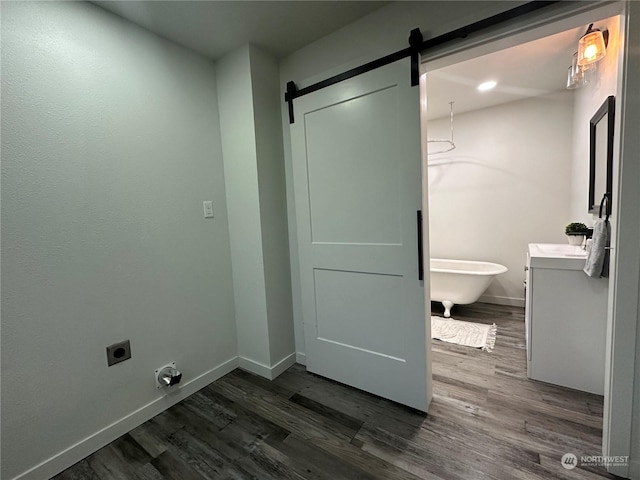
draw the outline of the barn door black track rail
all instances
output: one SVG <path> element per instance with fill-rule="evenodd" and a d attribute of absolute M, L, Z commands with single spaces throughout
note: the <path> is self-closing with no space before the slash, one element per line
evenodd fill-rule
<path fill-rule="evenodd" d="M 294 115 L 293 100 L 327 87 L 411 56 L 411 87 L 419 84 L 419 58 L 421 52 L 461 38 L 465 38 L 474 33 L 505 22 L 559 2 L 555 1 L 533 1 L 454 30 L 428 40 L 424 40 L 419 28 L 414 29 L 410 32 L 409 41 L 409 47 L 370 62 L 306 87 L 298 89 L 293 81 L 288 81 L 285 96 L 285 101 L 288 105 L 290 125 L 295 121 Z"/>

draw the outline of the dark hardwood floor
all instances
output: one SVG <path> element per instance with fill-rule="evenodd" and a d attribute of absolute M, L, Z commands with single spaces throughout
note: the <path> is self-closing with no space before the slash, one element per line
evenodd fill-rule
<path fill-rule="evenodd" d="M 565 470 L 559 461 L 563 454 L 600 455 L 603 397 L 527 380 L 526 373 L 523 309 L 477 304 L 454 309 L 453 318 L 499 324 L 496 346 L 493 353 L 432 341 L 434 397 L 427 415 L 305 372 L 305 367 L 296 364 L 273 382 L 237 369 L 60 474 L 55 479 L 261 479 L 333 480 L 342 479 L 541 479 L 590 479 L 613 478 L 601 468 L 580 466 L 573 470 Z"/>

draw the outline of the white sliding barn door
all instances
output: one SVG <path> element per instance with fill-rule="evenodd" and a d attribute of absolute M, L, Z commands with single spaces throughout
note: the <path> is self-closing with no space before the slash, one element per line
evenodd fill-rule
<path fill-rule="evenodd" d="M 427 384 L 424 291 L 418 273 L 417 211 L 421 209 L 421 173 L 419 88 L 410 86 L 409 59 L 367 73 L 294 100 L 295 123 L 291 125 L 291 135 L 307 369 L 312 372 L 424 411 L 427 407 Z"/>

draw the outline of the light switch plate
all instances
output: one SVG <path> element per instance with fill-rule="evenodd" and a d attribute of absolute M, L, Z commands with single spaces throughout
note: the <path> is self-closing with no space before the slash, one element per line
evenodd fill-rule
<path fill-rule="evenodd" d="M 204 201 L 203 203 L 204 217 L 207 218 L 212 218 L 214 217 L 213 206 L 213 202 L 211 201 Z"/>

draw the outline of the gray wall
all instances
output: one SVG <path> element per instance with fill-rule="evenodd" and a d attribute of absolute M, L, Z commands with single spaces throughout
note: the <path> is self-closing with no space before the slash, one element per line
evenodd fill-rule
<path fill-rule="evenodd" d="M 204 59 L 84 2 L 2 2 L 2 455 L 2 478 L 9 479 L 162 397 L 154 385 L 153 370 L 175 359 L 183 372 L 186 384 L 236 356 L 233 294 L 214 65 Z M 106 366 L 105 345 L 130 338 L 133 358 L 112 368 Z M 202 200 L 213 200 L 216 219 L 203 219 Z M 162 409 L 181 398 L 179 392 L 159 403 Z"/>
<path fill-rule="evenodd" d="M 277 60 L 252 45 L 247 45 L 225 56 L 217 62 L 218 90 L 227 194 L 230 216 L 230 230 L 240 366 L 268 378 L 273 378 L 294 361 L 294 346 L 284 170 Z"/>
<path fill-rule="evenodd" d="M 282 137 L 282 127 L 280 123 L 280 107 L 282 100 L 279 91 L 279 69 L 277 60 L 254 46 L 250 46 L 252 99 L 253 99 L 261 221 L 266 294 L 269 330 L 270 361 L 273 366 L 295 352 L 290 269 L 284 160 Z"/>
<path fill-rule="evenodd" d="M 256 164 L 256 144 L 251 86 L 251 66 L 248 45 L 227 55 L 216 63 L 218 80 L 217 89 L 220 106 L 220 121 L 223 141 L 225 183 L 229 212 L 229 222 L 233 268 L 233 277 L 239 354 L 244 361 L 266 366 L 270 365 L 264 267 L 257 169 Z"/>

